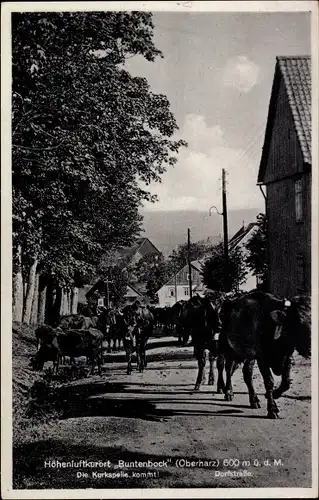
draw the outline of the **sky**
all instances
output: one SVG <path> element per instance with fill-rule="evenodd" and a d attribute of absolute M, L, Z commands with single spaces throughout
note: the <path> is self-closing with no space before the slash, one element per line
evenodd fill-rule
<path fill-rule="evenodd" d="M 160 201 L 155 204 L 145 203 L 145 210 L 208 210 L 212 205 L 221 206 L 221 169 L 225 167 L 227 175 L 228 209 L 233 210 L 248 208 L 264 209 L 264 200 L 256 183 L 263 142 L 276 59 L 276 55 L 310 55 L 310 15 L 306 13 L 223 13 L 211 12 L 205 13 L 157 12 L 152 16 L 155 26 L 154 43 L 163 53 L 164 59 L 159 58 L 151 64 L 139 56 L 128 61 L 128 68 L 132 74 L 147 77 L 153 92 L 165 94 L 169 100 L 179 128 L 178 135 L 188 142 L 188 148 L 180 151 L 177 164 L 163 175 L 161 184 L 153 184 L 150 189 L 153 194 L 157 193 Z"/>

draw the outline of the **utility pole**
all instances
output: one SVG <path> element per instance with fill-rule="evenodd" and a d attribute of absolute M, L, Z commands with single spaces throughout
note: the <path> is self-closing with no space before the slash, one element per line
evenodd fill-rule
<path fill-rule="evenodd" d="M 175 269 L 174 283 L 175 287 L 175 304 L 177 301 L 177 274 Z"/>
<path fill-rule="evenodd" d="M 190 230 L 188 227 L 188 243 L 187 250 L 188 248 L 187 255 L 188 260 L 189 276 L 189 295 L 191 299 L 192 297 L 192 282 L 191 267 L 190 250 Z"/>
<path fill-rule="evenodd" d="M 224 247 L 225 269 L 225 284 L 226 292 L 230 291 L 229 290 L 229 278 L 228 274 L 229 266 L 229 262 L 228 239 L 228 231 L 227 210 L 227 206 L 226 183 L 226 176 L 225 169 L 222 169 L 222 207 L 223 225 Z"/>
<path fill-rule="evenodd" d="M 110 303 L 110 295 L 109 284 L 114 282 L 112 281 L 114 280 L 110 280 L 110 272 L 108 267 L 107 270 L 105 284 L 105 292 L 106 308 L 109 309 Z"/>

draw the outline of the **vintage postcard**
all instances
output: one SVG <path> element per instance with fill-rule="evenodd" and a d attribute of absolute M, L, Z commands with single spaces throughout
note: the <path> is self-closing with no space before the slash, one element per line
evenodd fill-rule
<path fill-rule="evenodd" d="M 318 6 L 316 1 L 232 1 L 132 2 L 4 2 L 1 13 L 2 79 L 2 282 L 2 399 L 2 499 L 51 498 L 315 498 L 318 491 Z"/>

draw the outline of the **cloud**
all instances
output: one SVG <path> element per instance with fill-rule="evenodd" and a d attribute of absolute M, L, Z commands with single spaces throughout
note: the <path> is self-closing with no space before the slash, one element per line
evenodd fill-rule
<path fill-rule="evenodd" d="M 246 56 L 242 55 L 228 60 L 224 69 L 223 78 L 223 82 L 225 86 L 231 87 L 241 92 L 248 93 L 259 81 L 260 68 L 254 62 L 249 60 Z"/>
<path fill-rule="evenodd" d="M 209 126 L 206 123 L 204 116 L 200 115 L 192 114 L 187 114 L 184 125 L 182 130 L 181 137 L 188 142 L 190 150 L 204 152 L 210 149 L 214 145 L 219 145 L 223 144 L 223 131 L 219 125 Z"/>
<path fill-rule="evenodd" d="M 169 169 L 162 177 L 162 183 L 152 185 L 150 191 L 158 196 L 159 202 L 152 204 L 145 204 L 146 210 L 203 210 L 208 212 L 209 208 L 214 205 L 221 209 L 221 172 L 224 167 L 229 174 L 227 178 L 228 204 L 229 209 L 258 208 L 263 206 L 263 200 L 260 192 L 256 185 L 257 173 L 258 166 L 247 155 L 243 155 L 241 151 L 227 147 L 220 125 L 208 126 L 203 116 L 197 115 L 187 115 L 181 134 L 188 142 L 189 146 L 187 150 L 182 150 L 179 155 L 179 161 L 174 167 Z"/>

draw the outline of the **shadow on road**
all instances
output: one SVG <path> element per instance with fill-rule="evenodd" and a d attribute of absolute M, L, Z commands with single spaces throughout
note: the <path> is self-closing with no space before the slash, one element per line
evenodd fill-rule
<path fill-rule="evenodd" d="M 160 422 L 175 416 L 210 416 L 254 418 L 265 418 L 257 413 L 253 415 L 245 415 L 243 410 L 249 410 L 249 405 L 242 405 L 225 401 L 217 397 L 204 398 L 197 392 L 195 397 L 191 396 L 195 393 L 179 392 L 156 392 L 152 389 L 148 390 L 131 387 L 135 384 L 128 384 L 116 382 L 108 382 L 104 381 L 61 387 L 56 396 L 54 406 L 59 413 L 61 419 L 107 416 L 111 417 L 134 418 L 150 421 Z M 175 398 L 176 394 L 189 394 L 189 398 Z"/>
<path fill-rule="evenodd" d="M 173 361 L 186 360 L 191 361 L 195 359 L 192 351 L 188 350 L 171 351 L 165 352 L 159 352 L 151 353 L 154 348 L 152 343 L 152 347 L 147 350 L 147 362 L 157 362 L 166 360 Z M 126 356 L 124 352 L 107 353 L 106 350 L 103 355 L 103 360 L 107 363 L 117 362 L 126 363 Z M 135 361 L 135 353 L 133 356 L 133 364 Z M 163 343 L 161 345 L 156 347 L 163 347 Z M 186 349 L 180 347 L 178 349 Z"/>
<path fill-rule="evenodd" d="M 300 395 L 302 396 L 294 395 L 285 395 L 285 393 L 282 397 L 284 398 L 296 400 L 303 401 L 310 401 L 311 399 L 311 395 L 304 395 L 306 396 Z"/>

